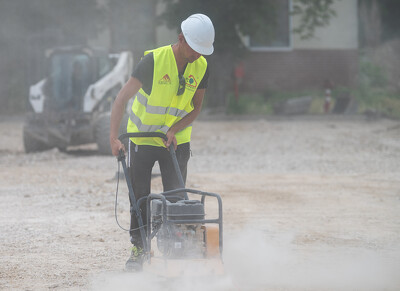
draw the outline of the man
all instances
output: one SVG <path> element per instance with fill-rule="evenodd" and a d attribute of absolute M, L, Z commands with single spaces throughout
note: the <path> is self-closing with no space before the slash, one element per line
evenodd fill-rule
<path fill-rule="evenodd" d="M 184 181 L 186 180 L 187 166 L 190 153 L 190 140 L 193 120 L 199 115 L 208 81 L 208 73 L 207 62 L 202 55 L 210 55 L 214 52 L 213 45 L 215 33 L 212 21 L 204 14 L 194 14 L 183 21 L 177 43 L 145 52 L 145 55 L 137 65 L 131 77 L 118 94 L 112 108 L 110 132 L 110 143 L 113 155 L 117 156 L 120 150 L 125 150 L 123 145 L 118 139 L 118 129 L 128 100 L 135 96 L 129 116 L 127 132 L 162 132 L 166 134 L 168 141 L 163 141 L 159 138 L 133 138 L 129 148 L 131 179 L 136 200 L 150 193 L 151 173 L 155 161 L 159 162 L 164 191 L 180 188 L 168 149 L 170 145 L 174 145 L 178 162 Z M 133 246 L 131 255 L 126 264 L 127 269 L 141 270 L 143 246 L 136 218 L 131 212 L 131 220 L 130 235 Z M 145 205 L 141 210 L 143 221 L 147 221 Z"/>

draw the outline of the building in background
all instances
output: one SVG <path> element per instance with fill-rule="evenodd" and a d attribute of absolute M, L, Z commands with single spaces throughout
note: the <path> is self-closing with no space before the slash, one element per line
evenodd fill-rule
<path fill-rule="evenodd" d="M 286 91 L 322 88 L 327 81 L 336 85 L 350 87 L 355 84 L 358 70 L 358 15 L 357 0 L 336 1 L 333 6 L 338 16 L 332 17 L 328 26 L 317 28 L 313 38 L 304 40 L 297 34 L 292 33 L 292 29 L 298 26 L 299 18 L 290 14 L 291 0 L 281 0 L 276 31 L 276 38 L 262 42 L 259 38 L 256 42 L 247 37 L 246 43 L 251 51 L 250 55 L 245 61 L 245 74 L 243 84 L 245 91 L 262 92 L 269 90 L 281 90 Z"/>

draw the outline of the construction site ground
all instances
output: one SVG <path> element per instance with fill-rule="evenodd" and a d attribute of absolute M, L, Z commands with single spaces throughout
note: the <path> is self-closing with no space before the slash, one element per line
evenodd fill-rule
<path fill-rule="evenodd" d="M 327 115 L 320 116 L 264 117 L 229 117 L 203 116 L 194 123 L 187 183 L 187 187 L 221 194 L 224 205 L 224 275 L 205 279 L 196 277 L 196 270 L 189 267 L 183 276 L 170 280 L 147 273 L 135 274 L 124 272 L 124 264 L 130 253 L 129 235 L 117 226 L 114 215 L 117 165 L 116 157 L 97 155 L 96 145 L 69 148 L 67 153 L 54 149 L 43 152 L 27 154 L 23 151 L 22 133 L 23 117 L 0 117 L 0 290 L 7 290 L 239 290 L 400 290 L 400 173 L 400 122 L 386 119 L 367 121 L 364 116 Z M 129 204 L 125 183 L 121 179 L 117 212 L 120 225 L 129 227 Z M 161 178 L 155 175 L 151 192 L 158 193 L 162 191 Z"/>

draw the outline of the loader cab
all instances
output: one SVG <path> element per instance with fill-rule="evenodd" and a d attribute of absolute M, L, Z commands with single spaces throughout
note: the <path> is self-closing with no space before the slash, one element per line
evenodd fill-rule
<path fill-rule="evenodd" d="M 26 152 L 40 151 L 53 147 L 64 149 L 71 146 L 93 143 L 97 143 L 100 153 L 111 154 L 108 138 L 105 132 L 109 132 L 110 114 L 111 105 L 115 96 L 130 77 L 133 65 L 132 55 L 128 50 L 119 53 L 109 54 L 107 50 L 84 47 L 62 47 L 46 51 L 46 58 L 45 65 L 46 77 L 29 87 L 29 101 L 30 109 L 26 116 L 23 133 L 24 145 Z M 122 123 L 121 133 L 126 132 L 127 114 L 125 114 L 126 121 Z"/>
<path fill-rule="evenodd" d="M 46 95 L 49 97 L 47 107 L 51 111 L 55 111 L 82 112 L 84 98 L 88 90 L 89 86 L 93 84 L 112 69 L 112 62 L 105 51 L 85 48 L 59 48 L 48 52 L 48 81 L 46 85 Z"/>

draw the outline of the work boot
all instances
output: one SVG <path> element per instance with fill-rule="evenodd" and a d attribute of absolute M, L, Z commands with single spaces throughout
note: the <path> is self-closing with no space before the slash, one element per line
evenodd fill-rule
<path fill-rule="evenodd" d="M 140 247 L 133 246 L 131 250 L 131 254 L 129 258 L 126 263 L 125 268 L 127 271 L 136 272 L 141 271 L 142 269 L 143 262 L 144 256 L 143 249 Z"/>

